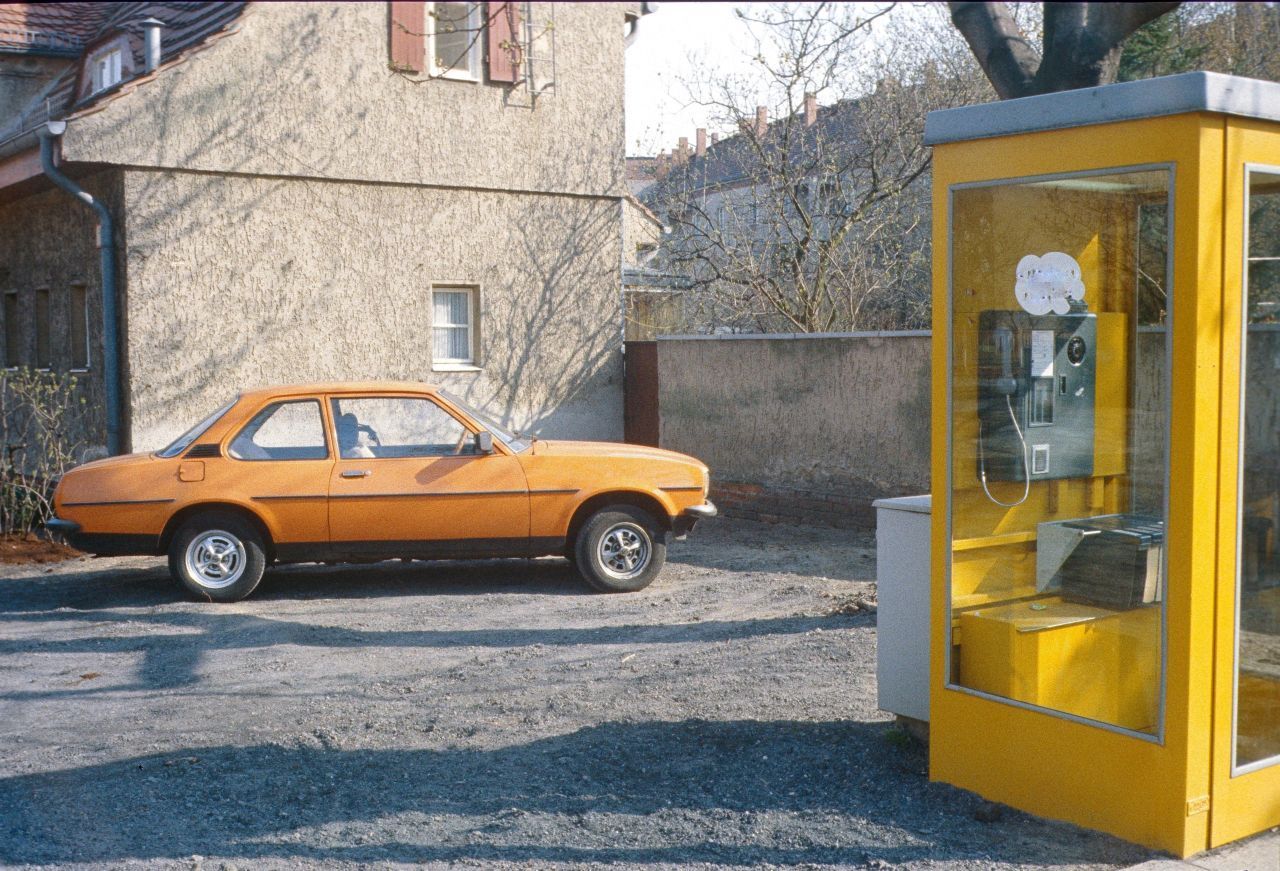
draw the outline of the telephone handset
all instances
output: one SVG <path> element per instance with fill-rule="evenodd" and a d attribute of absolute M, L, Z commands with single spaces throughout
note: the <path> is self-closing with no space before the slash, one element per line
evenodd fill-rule
<path fill-rule="evenodd" d="M 1034 315 L 1019 311 L 986 310 L 979 314 L 978 397 L 978 476 L 988 499 L 1005 507 L 1014 507 L 1026 501 L 1032 480 L 1089 477 L 1093 471 L 1096 315 L 1086 312 Z M 1023 482 L 1022 497 L 1014 502 L 1003 502 L 991 493 L 987 481 Z"/>

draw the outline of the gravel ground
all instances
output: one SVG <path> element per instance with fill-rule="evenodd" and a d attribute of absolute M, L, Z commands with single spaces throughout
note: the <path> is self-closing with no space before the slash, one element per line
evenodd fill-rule
<path fill-rule="evenodd" d="M 252 599 L 216 607 L 184 600 L 157 559 L 76 560 L 55 566 L 0 567 L 0 840 L 0 863 L 8 867 L 230 869 L 400 867 L 419 863 L 485 868 L 846 867 L 1080 869 L 1133 864 L 1152 854 L 1114 839 L 983 803 L 977 796 L 927 781 L 925 751 L 875 708 L 874 542 L 871 535 L 716 520 L 672 548 L 669 565 L 654 587 L 636 595 L 591 595 L 563 560 L 290 567 L 270 572 Z"/>

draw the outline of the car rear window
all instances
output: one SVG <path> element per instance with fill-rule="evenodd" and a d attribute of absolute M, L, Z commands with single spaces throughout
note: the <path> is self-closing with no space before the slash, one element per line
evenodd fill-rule
<path fill-rule="evenodd" d="M 176 440 L 160 451 L 157 455 L 164 458 L 171 458 L 181 453 L 214 424 L 238 402 L 240 396 L 237 396 L 191 428 Z"/>

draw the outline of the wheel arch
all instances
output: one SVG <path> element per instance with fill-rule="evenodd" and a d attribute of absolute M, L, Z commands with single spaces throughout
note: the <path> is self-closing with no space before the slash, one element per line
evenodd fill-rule
<path fill-rule="evenodd" d="M 637 490 L 613 490 L 595 494 L 583 501 L 575 510 L 570 520 L 566 535 L 566 545 L 572 547 L 582 526 L 590 516 L 600 509 L 613 506 L 630 505 L 650 513 L 666 532 L 671 530 L 672 520 L 670 509 L 652 494 Z"/>
<path fill-rule="evenodd" d="M 254 511 L 246 506 L 231 502 L 201 502 L 185 506 L 170 517 L 159 539 L 159 553 L 167 553 L 173 537 L 185 522 L 191 518 L 200 514 L 210 512 L 221 512 L 230 513 L 242 517 L 253 525 L 262 537 L 263 545 L 269 559 L 274 559 L 275 555 L 274 541 L 270 531 L 263 519 Z"/>

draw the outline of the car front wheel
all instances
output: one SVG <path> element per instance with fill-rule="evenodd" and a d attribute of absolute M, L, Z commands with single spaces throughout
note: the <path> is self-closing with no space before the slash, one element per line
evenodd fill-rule
<path fill-rule="evenodd" d="M 238 601 L 250 595 L 261 580 L 266 564 L 265 552 L 261 536 L 251 523 L 233 514 L 218 512 L 200 515 L 186 522 L 173 537 L 169 550 L 169 567 L 172 577 L 198 598 L 222 602 Z"/>
<path fill-rule="evenodd" d="M 599 511 L 592 515 L 579 531 L 574 547 L 577 569 L 594 589 L 601 592 L 632 592 L 645 588 L 656 578 L 665 562 L 666 552 L 666 536 L 656 520 L 646 512 L 630 506 L 613 506 Z"/>

